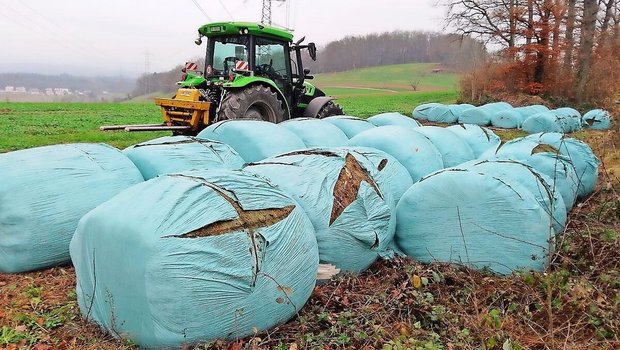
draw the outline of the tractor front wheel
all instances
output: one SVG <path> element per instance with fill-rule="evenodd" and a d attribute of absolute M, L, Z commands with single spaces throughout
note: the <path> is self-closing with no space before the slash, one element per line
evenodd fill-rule
<path fill-rule="evenodd" d="M 264 86 L 260 85 L 254 85 L 241 90 L 233 91 L 229 92 L 223 100 L 217 113 L 216 121 L 245 119 L 246 120 L 261 120 L 278 123 L 283 121 L 285 113 L 281 102 L 277 97 L 276 93 Z"/>
<path fill-rule="evenodd" d="M 320 119 L 321 119 L 332 116 L 340 115 L 344 115 L 344 112 L 340 106 L 332 101 L 329 101 L 324 105 L 318 113 L 316 117 Z"/>

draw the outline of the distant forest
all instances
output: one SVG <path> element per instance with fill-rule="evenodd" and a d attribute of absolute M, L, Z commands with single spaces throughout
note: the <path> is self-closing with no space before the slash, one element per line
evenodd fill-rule
<path fill-rule="evenodd" d="M 372 34 L 364 36 L 350 36 L 318 48 L 317 61 L 313 62 L 307 56 L 304 60 L 304 65 L 314 73 L 334 72 L 376 66 L 409 63 L 439 63 L 448 69 L 459 71 L 465 71 L 471 69 L 476 62 L 484 61 L 486 50 L 484 44 L 469 37 L 459 35 L 422 32 L 413 32 L 397 31 L 380 34 Z M 136 96 L 159 91 L 171 92 L 176 89 L 175 83 L 180 79 L 182 66 L 180 65 L 169 71 L 142 75 L 138 80 L 132 95 Z"/>
<path fill-rule="evenodd" d="M 73 91 L 77 90 L 82 91 L 91 91 L 95 93 L 99 93 L 103 91 L 118 93 L 130 93 L 135 87 L 136 81 L 134 78 L 120 77 L 79 77 L 66 74 L 56 75 L 47 75 L 28 73 L 0 73 L 0 90 L 3 90 L 6 86 L 21 87 L 28 89 L 37 89 L 42 90 L 48 88 L 64 88 Z"/>

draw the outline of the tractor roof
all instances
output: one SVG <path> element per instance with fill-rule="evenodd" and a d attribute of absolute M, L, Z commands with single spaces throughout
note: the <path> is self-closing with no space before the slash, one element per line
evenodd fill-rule
<path fill-rule="evenodd" d="M 207 37 L 223 35 L 234 35 L 245 34 L 282 39 L 291 42 L 294 35 L 290 31 L 283 29 L 251 22 L 218 22 L 204 25 L 198 29 L 199 33 Z M 243 32 L 247 29 L 247 32 Z"/>

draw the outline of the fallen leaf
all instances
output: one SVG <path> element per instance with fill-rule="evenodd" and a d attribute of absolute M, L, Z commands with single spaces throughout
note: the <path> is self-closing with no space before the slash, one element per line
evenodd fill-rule
<path fill-rule="evenodd" d="M 27 331 L 27 327 L 24 325 L 20 325 L 16 327 L 15 326 L 15 331 L 21 333 L 23 333 Z"/>
<path fill-rule="evenodd" d="M 33 347 L 33 350 L 50 350 L 53 348 L 49 345 L 43 344 L 38 344 Z"/>
<path fill-rule="evenodd" d="M 298 350 L 298 345 L 296 343 L 292 343 L 289 347 L 289 350 Z"/>
<path fill-rule="evenodd" d="M 412 285 L 417 289 L 419 289 L 421 287 L 422 283 L 420 276 L 416 275 L 414 275 L 411 279 Z"/>

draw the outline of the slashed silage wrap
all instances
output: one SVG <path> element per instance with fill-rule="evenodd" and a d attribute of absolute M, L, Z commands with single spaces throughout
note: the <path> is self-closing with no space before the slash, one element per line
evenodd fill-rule
<path fill-rule="evenodd" d="M 345 146 L 349 139 L 339 128 L 332 124 L 323 120 L 314 118 L 295 118 L 279 124 L 280 126 L 285 128 L 297 135 L 304 143 L 306 147 L 334 147 Z"/>
<path fill-rule="evenodd" d="M 247 162 L 251 162 L 258 161 L 279 154 L 306 147 L 303 141 L 296 135 L 287 129 L 276 124 L 264 121 L 250 120 L 228 120 L 213 124 L 198 134 L 197 139 L 219 141 L 230 146 Z"/>
<path fill-rule="evenodd" d="M 477 269 L 488 268 L 497 273 L 508 274 L 517 269 L 543 270 L 552 245 L 553 231 L 550 227 L 548 214 L 529 190 L 517 181 L 513 181 L 475 170 L 461 169 L 457 167 L 440 171 L 425 178 L 412 186 L 401 199 L 397 208 L 397 226 L 395 239 L 398 246 L 408 255 L 417 260 L 424 262 L 435 261 L 464 264 Z"/>
<path fill-rule="evenodd" d="M 457 135 L 448 129 L 434 126 L 425 126 L 415 129 L 415 131 L 422 134 L 428 138 L 438 150 L 442 157 L 444 168 L 452 167 L 476 158 L 473 151 L 467 142 Z"/>
<path fill-rule="evenodd" d="M 139 171 L 130 160 L 117 149 L 103 144 L 68 144 L 42 147 L 0 154 L 0 247 L 0 272 L 24 272 L 53 266 L 69 262 L 69 243 L 81 217 L 92 209 L 130 186 L 144 181 Z"/>
<path fill-rule="evenodd" d="M 553 227 L 555 233 L 563 232 L 566 224 L 567 216 L 567 211 L 562 196 L 556 188 L 552 179 L 528 165 L 523 163 L 511 160 L 476 160 L 462 164 L 456 168 L 482 172 L 502 180 L 506 179 L 510 183 L 517 182 L 521 184 L 531 192 L 548 215 L 549 224 Z"/>
<path fill-rule="evenodd" d="M 495 149 L 500 145 L 501 141 L 500 137 L 495 134 L 494 132 L 487 128 L 481 127 L 477 125 L 467 124 L 449 126 L 447 129 L 459 136 L 466 142 L 468 143 L 474 153 L 475 156 L 478 157 L 490 149 Z"/>
<path fill-rule="evenodd" d="M 554 110 L 535 114 L 528 118 L 524 121 L 521 128 L 530 134 L 545 132 L 551 132 L 568 133 L 580 130 L 581 128 L 581 119 L 578 117 L 573 117 L 570 111 L 572 108 L 567 108 L 563 110 Z"/>
<path fill-rule="evenodd" d="M 540 133 L 527 136 L 525 139 L 531 140 L 540 144 L 544 144 L 552 146 L 569 159 L 575 170 L 579 184 L 578 192 L 577 193 L 578 197 L 585 197 L 594 191 L 598 177 L 598 168 L 600 164 L 600 160 L 596 156 L 590 147 L 585 143 L 576 139 L 568 137 L 560 133 Z"/>
<path fill-rule="evenodd" d="M 321 262 L 327 264 L 332 264 L 345 271 L 358 272 L 363 271 L 380 256 L 390 256 L 394 231 L 394 211 L 397 203 L 402 195 L 412 184 L 407 171 L 397 160 L 385 153 L 375 149 L 359 147 L 347 147 L 345 148 L 325 148 L 304 150 L 267 159 L 261 162 L 248 165 L 243 170 L 266 178 L 290 195 L 303 207 L 315 227 Z"/>
<path fill-rule="evenodd" d="M 550 111 L 549 110 L 546 106 L 542 105 L 532 105 L 528 106 L 524 106 L 515 108 L 514 110 L 520 114 L 520 119 L 519 128 L 525 120 L 531 116 L 535 114 L 546 112 Z"/>
<path fill-rule="evenodd" d="M 113 334 L 120 335 L 145 348 L 179 348 L 183 345 L 216 339 L 237 339 L 285 322 L 296 314 L 310 296 L 315 283 L 319 259 L 313 226 L 303 210 L 295 201 L 262 179 L 239 171 L 217 170 L 164 175 L 128 189 L 90 212 L 81 220 L 71 244 L 71 254 L 77 273 L 77 297 L 82 314 Z"/>
<path fill-rule="evenodd" d="M 349 139 L 360 133 L 369 129 L 375 128 L 375 126 L 366 120 L 357 117 L 351 116 L 334 116 L 321 119 L 334 125 L 340 129 Z"/>
<path fill-rule="evenodd" d="M 245 162 L 233 148 L 220 142 L 203 140 L 187 136 L 173 136 L 171 137 L 164 137 L 144 142 L 127 148 L 123 152 L 138 168 L 146 180 L 153 178 L 162 174 L 194 169 L 206 170 L 211 169 L 241 169 Z"/>
<path fill-rule="evenodd" d="M 378 149 L 396 158 L 408 171 L 414 183 L 424 176 L 443 168 L 443 160 L 440 152 L 427 137 L 415 131 L 415 129 L 397 126 L 381 126 L 361 133 L 350 140 L 348 145 L 353 146 L 371 147 Z"/>
<path fill-rule="evenodd" d="M 568 211 L 573 207 L 577 196 L 579 184 L 579 179 L 577 173 L 573 164 L 569 157 L 562 155 L 559 150 L 550 145 L 544 144 L 525 138 L 518 138 L 504 144 L 495 151 L 489 151 L 479 158 L 482 159 L 508 159 L 515 160 L 530 165 L 536 170 L 548 176 L 560 193 Z"/>
<path fill-rule="evenodd" d="M 600 109 L 596 109 L 590 111 L 583 115 L 582 119 L 583 125 L 589 128 L 596 130 L 606 130 L 610 129 L 612 120 L 610 115 L 607 111 Z"/>
<path fill-rule="evenodd" d="M 393 112 L 388 113 L 384 113 L 373 116 L 366 120 L 376 126 L 383 126 L 394 125 L 406 127 L 416 128 L 422 125 L 414 119 L 406 116 L 399 113 Z"/>
<path fill-rule="evenodd" d="M 422 104 L 415 107 L 412 113 L 413 118 L 419 120 L 428 120 L 428 116 L 432 108 L 443 105 L 440 103 L 425 103 L 427 104 Z"/>

